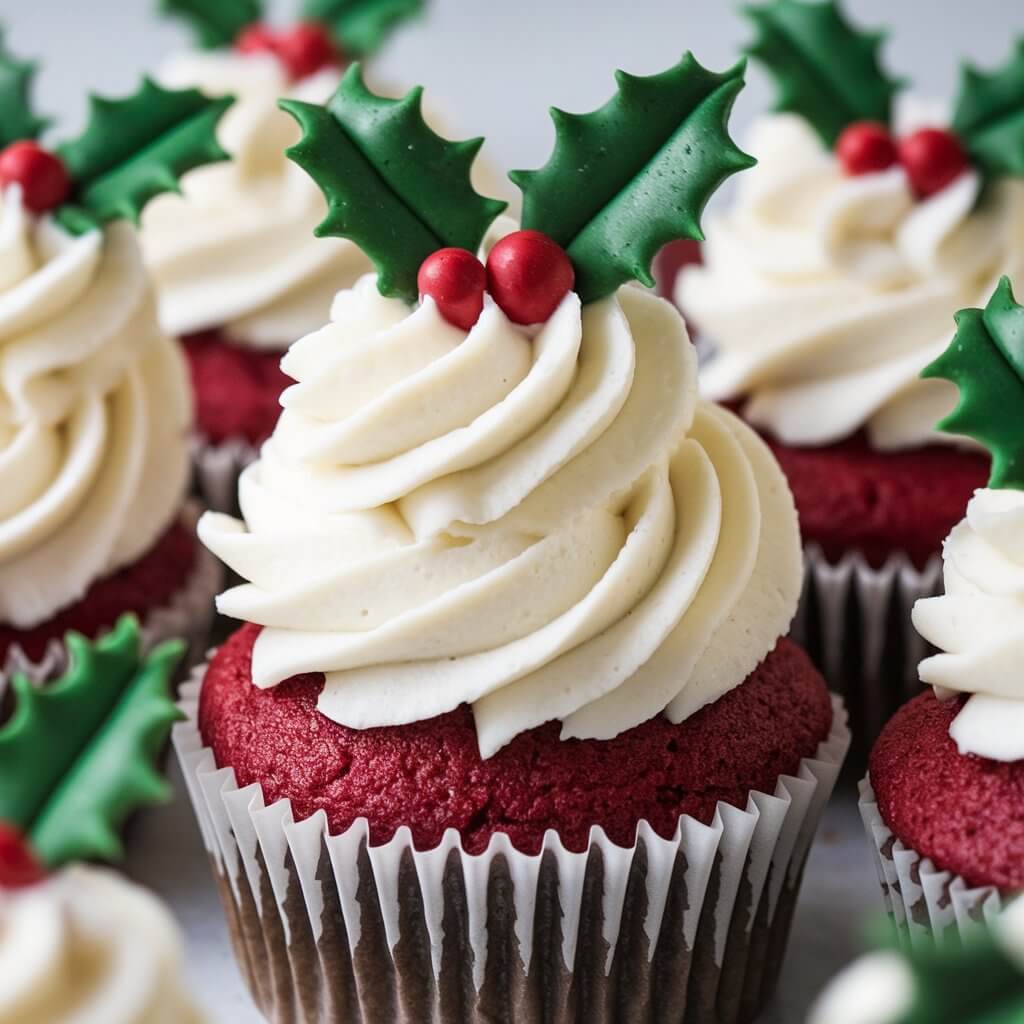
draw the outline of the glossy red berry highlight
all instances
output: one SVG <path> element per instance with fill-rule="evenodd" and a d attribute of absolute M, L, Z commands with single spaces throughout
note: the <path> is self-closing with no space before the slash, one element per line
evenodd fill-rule
<path fill-rule="evenodd" d="M 947 187 L 969 167 L 969 158 L 958 138 L 952 132 L 935 128 L 924 128 L 900 140 L 898 148 L 899 158 L 917 195 L 922 198 L 932 196 Z"/>
<path fill-rule="evenodd" d="M 265 52 L 266 53 L 276 53 L 277 35 L 270 27 L 258 22 L 245 27 L 234 42 L 236 51 L 245 54 Z"/>
<path fill-rule="evenodd" d="M 275 52 L 287 69 L 292 79 L 299 80 L 309 76 L 338 61 L 338 52 L 333 41 L 324 27 L 314 22 L 304 22 L 280 34 L 276 39 Z"/>
<path fill-rule="evenodd" d="M 0 822 L 0 889 L 10 889 L 23 888 L 36 884 L 44 879 L 45 872 L 19 832 L 7 824 Z"/>
<path fill-rule="evenodd" d="M 850 124 L 839 136 L 835 147 L 836 155 L 845 173 L 852 176 L 856 176 L 883 171 L 895 165 L 898 159 L 898 152 L 896 144 L 885 125 L 877 122 L 863 121 Z"/>
<path fill-rule="evenodd" d="M 4 188 L 14 183 L 21 186 L 25 206 L 34 212 L 39 213 L 58 207 L 68 196 L 71 189 L 71 182 L 65 165 L 58 157 L 42 148 L 35 142 L 26 140 L 13 143 L 0 153 L 0 183 Z"/>
<path fill-rule="evenodd" d="M 487 273 L 482 263 L 474 254 L 464 249 L 451 247 L 442 249 L 430 255 L 422 264 L 418 274 L 418 287 L 421 295 L 433 298 L 441 314 L 447 321 L 464 330 L 469 330 L 478 320 L 482 311 L 487 279 Z"/>
<path fill-rule="evenodd" d="M 513 322 L 526 325 L 548 320 L 575 283 L 575 273 L 566 251 L 546 234 L 532 230 L 522 230 L 509 235 L 497 243 L 491 251 L 487 263 L 488 289 L 498 305 Z"/>

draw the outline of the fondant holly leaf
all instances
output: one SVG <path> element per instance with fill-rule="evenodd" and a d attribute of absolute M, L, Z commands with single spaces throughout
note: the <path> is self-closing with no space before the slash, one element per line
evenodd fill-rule
<path fill-rule="evenodd" d="M 663 245 L 678 238 L 703 239 L 699 221 L 707 200 L 728 176 L 755 163 L 733 144 L 726 126 L 735 98 L 745 83 L 742 63 L 723 73 L 709 72 L 688 52 L 678 65 L 656 76 L 640 77 L 617 71 L 618 92 L 607 104 L 590 114 L 575 115 L 552 109 L 557 136 L 555 149 L 547 165 L 536 171 L 514 171 L 510 176 L 523 192 L 523 227 L 544 232 L 566 249 L 576 271 L 576 289 L 584 303 L 594 301 L 614 292 L 621 284 L 634 279 L 653 287 L 652 261 Z"/>
<path fill-rule="evenodd" d="M 1024 176 L 1024 37 L 1017 42 L 1013 55 L 1005 66 L 988 75 L 966 64 L 962 70 L 960 90 L 952 125 L 954 131 L 964 143 L 974 163 L 987 175 L 1008 175 Z"/>
<path fill-rule="evenodd" d="M 48 125 L 48 120 L 35 116 L 31 104 L 31 91 L 36 68 L 35 62 L 21 62 L 8 53 L 0 36 L 0 148 L 4 148 L 14 142 L 21 140 L 36 139 Z"/>
<path fill-rule="evenodd" d="M 745 13 L 755 25 L 756 37 L 746 52 L 763 63 L 778 85 L 776 109 L 802 115 L 812 126 L 830 149 L 844 128 L 856 121 L 867 120 L 890 124 L 892 99 L 903 83 L 887 75 L 880 66 L 878 51 L 886 33 L 857 31 L 849 24 L 835 0 L 812 2 L 805 0 L 774 0 L 764 6 L 746 6 Z"/>
<path fill-rule="evenodd" d="M 216 124 L 234 98 L 209 99 L 196 89 L 166 90 L 146 78 L 133 96 L 117 100 L 91 96 L 89 125 L 80 137 L 57 148 L 73 182 L 72 198 L 56 214 L 66 229 L 76 232 L 120 218 L 137 221 L 145 205 L 160 193 L 180 191 L 179 177 L 199 165 L 229 159 L 216 139 Z"/>
<path fill-rule="evenodd" d="M 182 18 L 189 23 L 200 46 L 206 49 L 212 49 L 232 46 L 243 29 L 263 18 L 263 5 L 261 0 L 160 0 L 160 9 L 162 13 Z"/>
<path fill-rule="evenodd" d="M 318 236 L 342 236 L 355 242 L 376 265 L 380 293 L 415 303 L 418 295 L 417 272 L 426 257 L 441 248 L 454 246 L 476 251 L 492 221 L 507 204 L 477 195 L 470 182 L 470 170 L 483 139 L 451 143 L 434 133 L 424 122 L 421 111 L 421 88 L 415 88 L 399 101 L 371 94 L 364 82 L 359 64 L 352 64 L 334 96 L 323 106 L 283 99 L 279 105 L 296 119 L 304 132 L 301 141 L 287 151 L 288 156 L 306 170 L 323 191 L 328 203 L 328 215 L 315 231 Z"/>
<path fill-rule="evenodd" d="M 404 21 L 421 14 L 424 8 L 424 0 L 306 0 L 302 10 L 305 19 L 318 21 L 327 26 L 345 54 L 353 58 L 359 58 L 375 52 L 383 43 L 389 34 Z"/>
<path fill-rule="evenodd" d="M 1010 281 L 1004 277 L 984 310 L 969 308 L 956 313 L 957 332 L 949 349 L 922 372 L 923 377 L 948 379 L 957 385 L 960 395 L 957 409 L 939 424 L 940 429 L 969 436 L 987 447 L 993 456 L 989 487 L 1024 489 L 1024 308 L 1015 302 Z"/>
<path fill-rule="evenodd" d="M 51 867 L 76 859 L 116 860 L 123 854 L 118 830 L 132 810 L 167 799 L 169 787 L 155 767 L 173 722 L 181 716 L 169 696 L 170 678 L 185 648 L 179 641 L 168 642 L 143 658 L 138 622 L 125 615 L 113 631 L 94 643 L 77 634 L 69 634 L 66 641 L 72 663 L 62 679 L 38 689 L 23 675 L 12 680 L 14 711 L 0 730 L 0 820 L 13 824 L 28 837 L 40 859 Z"/>

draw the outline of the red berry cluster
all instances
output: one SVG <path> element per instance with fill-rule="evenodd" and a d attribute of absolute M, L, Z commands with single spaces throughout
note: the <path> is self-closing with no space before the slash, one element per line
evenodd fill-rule
<path fill-rule="evenodd" d="M 0 889 L 14 889 L 28 887 L 43 880 L 45 873 L 19 832 L 0 821 Z"/>
<path fill-rule="evenodd" d="M 68 198 L 71 190 L 71 181 L 64 163 L 55 155 L 47 151 L 33 141 L 26 140 L 13 143 L 0 152 L 0 187 L 5 188 L 13 184 L 21 185 L 24 206 L 38 214 L 56 208 Z"/>
<path fill-rule="evenodd" d="M 486 266 L 471 252 L 458 248 L 445 248 L 434 253 L 424 261 L 417 276 L 420 295 L 432 297 L 445 320 L 467 331 L 476 323 L 482 311 L 485 291 L 489 292 L 508 318 L 518 324 L 527 325 L 547 321 L 575 283 L 575 274 L 569 256 L 554 240 L 539 231 L 521 230 L 507 236 L 497 243 L 490 252 Z"/>
<path fill-rule="evenodd" d="M 845 172 L 852 176 L 880 172 L 898 163 L 902 165 L 915 192 L 921 198 L 927 198 L 945 189 L 969 167 L 969 158 L 958 138 L 950 131 L 934 128 L 923 128 L 897 141 L 882 123 L 865 121 L 852 123 L 842 133 L 836 143 L 836 154 Z"/>
<path fill-rule="evenodd" d="M 284 66 L 293 80 L 298 81 L 315 73 L 326 67 L 340 63 L 340 54 L 336 45 L 324 27 L 315 22 L 302 22 L 287 30 L 276 31 L 265 25 L 256 23 L 242 30 L 235 43 L 236 51 L 243 53 L 269 53 L 275 56 Z"/>

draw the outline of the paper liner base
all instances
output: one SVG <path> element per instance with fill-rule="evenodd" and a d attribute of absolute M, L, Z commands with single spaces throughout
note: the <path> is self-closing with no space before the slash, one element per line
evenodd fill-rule
<path fill-rule="evenodd" d="M 896 926 L 900 942 L 909 948 L 933 938 L 940 942 L 956 941 L 989 922 L 1003 908 L 1004 896 L 996 887 L 971 887 L 963 878 L 937 868 L 931 861 L 908 847 L 891 832 L 881 815 L 869 777 L 860 782 L 860 812 L 873 850 L 886 908 Z"/>
<path fill-rule="evenodd" d="M 248 441 L 240 438 L 217 443 L 198 435 L 192 438 L 193 487 L 195 492 L 207 507 L 218 512 L 236 514 L 238 510 L 237 487 L 241 472 L 258 457 L 258 448 Z"/>
<path fill-rule="evenodd" d="M 442 1021 L 446 1024 L 562 1022 L 728 1024 L 752 1021 L 775 990 L 807 854 L 850 741 L 845 711 L 836 698 L 831 735 L 793 776 L 782 776 L 773 794 L 753 792 L 743 810 L 721 803 L 710 826 L 684 816 L 671 840 L 641 822 L 633 848 L 617 847 L 596 827 L 584 853 L 572 853 L 549 831 L 538 855 L 521 854 L 500 834 L 481 855 L 466 854 L 452 829 L 434 850 L 417 851 L 406 828 L 383 846 L 371 847 L 365 819 L 338 835 L 329 835 L 323 811 L 296 823 L 288 800 L 265 805 L 260 785 L 238 787 L 231 769 L 217 769 L 211 749 L 204 747 L 195 722 L 204 666 L 199 666 L 181 692 L 186 721 L 175 727 L 173 740 L 225 907 L 234 948 L 255 1003 L 276 1024 L 325 1024 Z"/>
<path fill-rule="evenodd" d="M 184 667 L 190 667 L 203 656 L 214 617 L 214 599 L 223 584 L 223 571 L 217 559 L 203 547 L 199 546 L 194 570 L 184 587 L 176 593 L 168 605 L 154 609 L 145 615 L 141 624 L 143 649 L 147 651 L 165 640 L 176 638 L 184 639 L 188 644 Z M 67 651 L 62 641 L 54 639 L 47 647 L 41 658 L 31 659 L 19 646 L 11 647 L 0 666 L 0 695 L 5 691 L 8 680 L 16 673 L 23 673 L 36 684 L 57 678 L 67 668 Z M 190 501 L 181 516 L 193 531 L 200 512 L 199 507 Z"/>
<path fill-rule="evenodd" d="M 848 554 L 837 564 L 831 564 L 815 544 L 805 547 L 805 585 L 791 633 L 794 640 L 806 649 L 834 691 L 843 696 L 849 712 L 851 728 L 856 739 L 849 766 L 861 776 L 870 748 L 892 714 L 921 689 L 917 666 L 931 651 L 912 625 L 911 612 L 916 601 L 942 592 L 942 562 L 938 554 L 920 571 L 903 555 L 894 555 L 880 568 L 873 568 L 857 553 Z"/>

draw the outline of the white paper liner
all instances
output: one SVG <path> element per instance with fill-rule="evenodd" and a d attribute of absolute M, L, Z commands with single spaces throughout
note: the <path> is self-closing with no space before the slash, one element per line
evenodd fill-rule
<path fill-rule="evenodd" d="M 214 598 L 221 588 L 223 580 L 223 570 L 218 560 L 200 544 L 197 551 L 196 565 L 189 579 L 166 606 L 150 610 L 141 623 L 142 650 L 148 651 L 163 641 L 174 638 L 184 639 L 189 645 L 182 665 L 189 667 L 202 657 L 208 642 L 214 614 Z M 17 672 L 25 673 L 32 682 L 41 683 L 58 677 L 67 668 L 67 651 L 62 639 L 54 638 L 39 659 L 31 659 L 17 644 L 9 649 L 0 667 L 0 695 L 4 694 L 9 679 Z M 196 503 L 188 502 L 182 516 L 193 533 L 200 511 Z"/>
<path fill-rule="evenodd" d="M 917 665 L 931 652 L 927 643 L 913 628 L 910 614 L 917 600 L 942 593 L 942 559 L 938 554 L 920 571 L 902 554 L 891 557 L 881 568 L 872 568 L 859 553 L 848 554 L 837 564 L 830 564 L 816 544 L 805 546 L 805 586 L 791 632 L 793 639 L 807 650 L 833 690 L 843 695 L 862 760 L 894 711 L 921 690 Z"/>
<path fill-rule="evenodd" d="M 895 922 L 901 943 L 909 948 L 935 938 L 938 942 L 956 941 L 978 928 L 990 923 L 1003 907 L 1003 895 L 995 886 L 971 887 L 963 878 L 948 871 L 940 871 L 931 861 L 908 847 L 892 833 L 882 818 L 869 777 L 860 781 L 860 812 L 872 847 L 887 910 Z"/>
<path fill-rule="evenodd" d="M 296 823 L 288 799 L 266 806 L 260 785 L 238 788 L 231 768 L 218 769 L 197 728 L 198 698 L 206 666 L 198 666 L 182 689 L 180 706 L 188 718 L 174 728 L 173 741 L 220 889 L 240 966 L 258 1005 L 271 1020 L 333 1024 L 348 1021 L 608 1021 L 670 1020 L 698 1024 L 750 1021 L 774 991 L 807 852 L 851 740 L 842 701 L 835 697 L 832 733 L 795 776 L 781 776 L 773 795 L 753 792 L 744 811 L 720 802 L 711 826 L 685 816 L 669 841 L 641 822 L 633 849 L 619 848 L 595 827 L 585 853 L 568 852 L 553 831 L 547 832 L 540 855 L 524 855 L 498 834 L 480 856 L 465 853 L 453 829 L 433 851 L 416 852 L 404 827 L 385 845 L 370 848 L 365 818 L 340 835 L 329 835 L 323 811 Z"/>
<path fill-rule="evenodd" d="M 259 449 L 246 439 L 234 438 L 219 443 L 195 434 L 191 443 L 194 489 L 206 506 L 215 511 L 232 514 L 238 512 L 237 486 L 242 470 L 258 458 Z"/>

